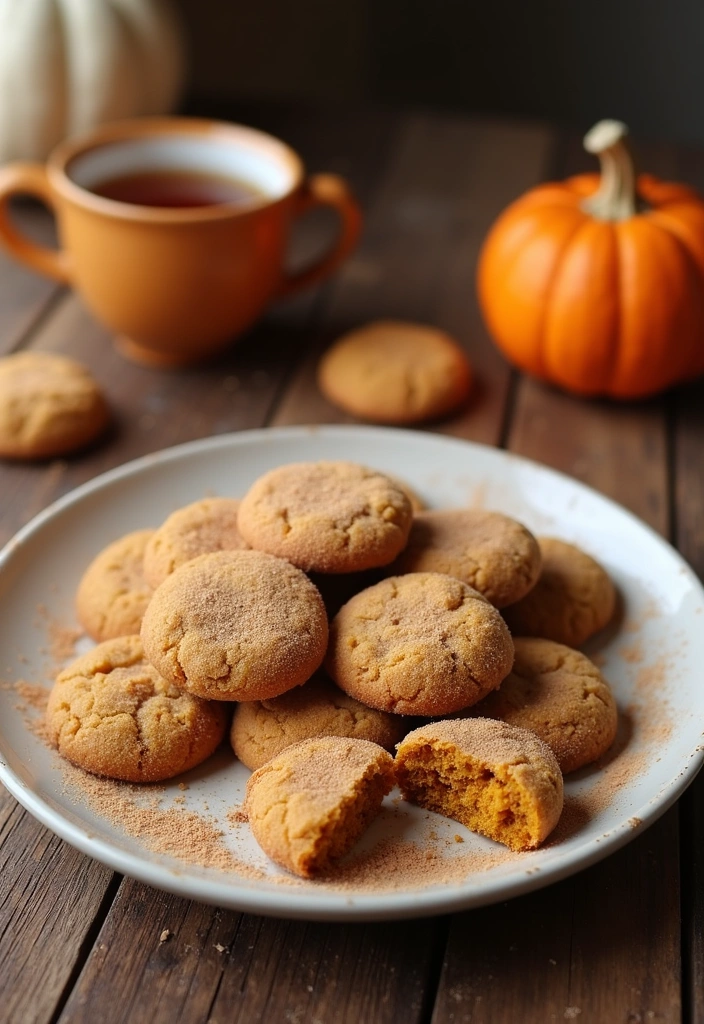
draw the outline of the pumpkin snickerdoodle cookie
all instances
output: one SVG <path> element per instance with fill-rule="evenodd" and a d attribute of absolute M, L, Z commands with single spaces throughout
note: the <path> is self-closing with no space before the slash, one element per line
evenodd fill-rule
<path fill-rule="evenodd" d="M 167 779 L 190 769 L 210 756 L 222 740 L 226 730 L 227 718 L 224 706 L 215 702 L 208 702 L 183 692 L 167 681 L 145 660 L 139 636 L 126 636 L 106 641 L 77 659 L 59 674 L 50 695 L 46 716 L 50 738 L 64 757 L 89 772 L 129 782 L 153 782 Z"/>
<path fill-rule="evenodd" d="M 563 805 L 563 781 L 559 766 L 551 749 L 532 732 L 503 722 L 478 718 L 430 723 L 408 734 L 397 748 L 396 765 L 397 782 L 405 798 L 411 802 L 459 821 L 470 829 L 518 851 L 536 848 L 551 832 L 559 819 Z"/>
<path fill-rule="evenodd" d="M 616 592 L 610 577 L 598 562 L 578 547 L 557 538 L 539 537 L 542 556 L 542 569 L 536 585 L 526 596 L 506 610 L 504 615 L 514 635 L 542 637 L 573 647 L 578 647 L 610 622 L 615 610 Z"/>
<path fill-rule="evenodd" d="M 480 592 L 495 606 L 500 608 L 519 600 L 535 585 L 540 572 L 541 556 L 538 543 L 528 529 L 514 519 L 496 512 L 471 509 L 421 511 L 414 518 L 407 546 L 389 570 L 395 574 L 411 572 L 437 572 L 456 576 Z"/>
<path fill-rule="evenodd" d="M 368 708 L 339 689 L 321 673 L 302 686 L 270 700 L 239 703 L 236 707 L 230 734 L 231 744 L 236 755 L 250 770 L 256 770 L 286 747 L 308 738 L 333 735 L 368 740 L 391 751 L 407 730 L 404 718 Z"/>
<path fill-rule="evenodd" d="M 383 748 L 366 740 L 327 736 L 306 740 L 288 747 L 255 772 L 249 779 L 244 805 L 254 837 L 267 855 L 278 864 L 305 879 L 319 875 L 350 850 L 380 810 L 382 799 L 394 786 L 394 760 Z"/>
<path fill-rule="evenodd" d="M 381 423 L 408 424 L 442 416 L 454 411 L 469 395 L 472 376 L 468 360 L 461 348 L 448 334 L 434 327 L 383 319 L 345 334 L 323 355 L 318 368 L 318 384 L 324 395 L 335 404 L 359 418 Z"/>
<path fill-rule="evenodd" d="M 87 369 L 79 363 L 65 357 L 46 352 L 21 352 L 0 359 L 0 457 L 22 459 L 41 459 L 64 455 L 84 447 L 99 436 L 107 425 L 109 418 L 108 406 L 98 385 Z"/>
<path fill-rule="evenodd" d="M 166 679 L 189 692 L 205 698 L 219 700 L 261 700 L 274 697 L 306 681 L 320 665 L 325 652 L 328 635 L 327 615 L 320 594 L 304 573 L 286 561 L 259 551 L 241 550 L 204 554 L 178 568 L 156 589 L 144 617 L 141 633 L 147 658 Z"/>
<path fill-rule="evenodd" d="M 234 550 L 249 547 L 239 533 L 237 525 L 239 501 L 231 498 L 214 497 L 200 500 L 173 512 L 156 531 L 146 547 L 144 557 L 144 576 L 154 589 L 179 566 L 202 554 L 223 550 Z"/>
<path fill-rule="evenodd" d="M 97 641 L 138 633 L 144 613 L 152 595 L 153 591 L 144 578 L 143 566 L 145 549 L 154 531 L 147 529 L 130 533 L 110 544 L 97 555 L 86 570 L 79 584 L 76 599 L 76 609 L 79 620 L 88 634 Z"/>
<path fill-rule="evenodd" d="M 313 463 L 293 463 L 274 469 L 256 481 L 242 500 L 238 520 L 240 533 L 252 547 L 286 559 L 306 571 L 329 573 L 351 573 L 388 564 L 397 556 L 406 543 L 413 515 L 410 501 L 401 486 L 379 472 L 354 463 L 321 461 Z"/>
<path fill-rule="evenodd" d="M 563 773 L 571 772 L 598 759 L 612 744 L 616 734 L 618 718 L 617 706 L 610 688 L 595 665 L 582 653 L 552 641 L 538 638 L 514 638 L 515 657 L 513 669 L 498 689 L 469 710 L 467 715 L 501 720 L 534 732 L 553 750 Z"/>
<path fill-rule="evenodd" d="M 513 664 L 513 644 L 507 628 L 498 611 L 479 593 L 455 577 L 434 573 L 416 573 L 389 578 L 358 594 L 340 609 L 332 624 L 325 668 L 342 690 L 371 707 L 404 715 L 443 716 L 475 703 L 500 684 Z"/>

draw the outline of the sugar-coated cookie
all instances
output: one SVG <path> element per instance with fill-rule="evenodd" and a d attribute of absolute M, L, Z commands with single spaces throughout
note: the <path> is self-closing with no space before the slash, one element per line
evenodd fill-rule
<path fill-rule="evenodd" d="M 97 641 L 139 633 L 143 616 L 153 592 L 144 577 L 143 566 L 145 549 L 154 531 L 146 529 L 132 532 L 115 541 L 102 550 L 89 565 L 80 581 L 76 597 L 76 611 L 80 622 L 88 634 Z"/>
<path fill-rule="evenodd" d="M 286 561 L 258 551 L 244 550 L 204 554 L 178 568 L 156 589 L 144 617 L 141 633 L 147 657 L 165 678 L 189 692 L 212 700 L 261 700 L 274 697 L 306 681 L 320 665 L 325 652 L 328 635 L 327 617 L 321 596 L 305 574 Z"/>
<path fill-rule="evenodd" d="M 329 736 L 302 741 L 285 749 L 252 775 L 247 786 L 245 808 L 254 837 L 267 855 L 278 864 L 299 876 L 307 878 L 319 875 L 350 850 L 377 814 L 383 799 L 394 785 L 394 760 L 383 748 L 366 740 Z"/>
<path fill-rule="evenodd" d="M 108 407 L 99 386 L 86 368 L 76 361 L 50 353 L 29 351 L 0 358 L 0 457 L 21 459 L 40 459 L 64 455 L 84 447 L 95 439 L 104 431 L 109 419 Z"/>
<path fill-rule="evenodd" d="M 550 833 L 558 822 L 563 806 L 563 781 L 559 766 L 551 749 L 532 732 L 499 721 L 477 718 L 430 723 L 408 734 L 398 746 L 396 760 L 396 779 L 405 798 L 411 802 L 459 821 L 470 829 L 518 851 L 536 848 Z"/>
<path fill-rule="evenodd" d="M 318 368 L 318 384 L 324 395 L 332 402 L 353 415 L 373 422 L 407 424 L 443 416 L 455 410 L 469 395 L 472 377 L 469 361 L 460 346 L 448 335 L 438 328 L 399 321 L 381 320 L 352 331 L 342 337 L 323 355 Z"/>
<path fill-rule="evenodd" d="M 240 703 L 236 706 L 230 734 L 230 741 L 236 755 L 250 770 L 256 770 L 286 747 L 306 739 L 331 735 L 368 740 L 392 751 L 408 729 L 407 719 L 370 708 L 345 694 L 321 673 L 302 686 L 270 700 Z"/>
<path fill-rule="evenodd" d="M 540 548 L 535 538 L 525 526 L 513 519 L 500 513 L 476 509 L 420 511 L 414 518 L 407 546 L 389 569 L 394 574 L 413 572 L 437 572 L 456 576 L 484 595 L 496 607 L 501 608 L 518 600 L 531 590 L 539 577 L 541 562 Z"/>
<path fill-rule="evenodd" d="M 540 537 L 539 542 L 542 554 L 542 569 L 535 587 L 521 600 L 505 610 L 505 617 L 514 635 L 542 637 L 576 648 L 609 623 L 614 613 L 616 602 L 616 592 L 610 577 L 598 562 L 575 545 L 556 538 Z"/>
<path fill-rule="evenodd" d="M 222 740 L 227 726 L 226 708 L 218 703 L 205 701 L 183 692 L 162 678 L 144 657 L 139 636 L 126 636 L 106 641 L 80 657 L 59 674 L 50 695 L 46 716 L 49 735 L 61 755 L 88 772 L 130 782 L 152 782 L 168 779 L 192 768 L 210 756 Z"/>
<path fill-rule="evenodd" d="M 151 587 L 155 588 L 178 567 L 202 554 L 223 550 L 235 550 L 249 547 L 239 533 L 237 525 L 239 501 L 231 498 L 214 497 L 200 500 L 173 512 L 155 532 L 145 549 L 144 562 L 144 575 Z"/>
<path fill-rule="evenodd" d="M 596 666 L 582 653 L 552 641 L 538 638 L 514 638 L 515 656 L 513 669 L 497 690 L 466 712 L 471 716 L 498 719 L 534 732 L 552 749 L 564 774 L 591 763 L 607 751 L 615 739 L 618 719 L 617 706 L 610 687 Z"/>
<path fill-rule="evenodd" d="M 343 691 L 373 708 L 404 715 L 443 716 L 475 703 L 501 683 L 513 664 L 513 643 L 501 615 L 482 595 L 455 577 L 433 573 L 418 573 L 391 577 L 356 595 L 340 609 L 332 623 L 325 669 Z"/>
<path fill-rule="evenodd" d="M 240 533 L 252 547 L 286 559 L 306 571 L 329 573 L 351 573 L 388 564 L 397 556 L 406 543 L 413 515 L 410 501 L 401 486 L 379 472 L 354 463 L 321 461 L 313 463 L 292 463 L 273 470 L 257 480 L 242 500 L 238 520 Z"/>

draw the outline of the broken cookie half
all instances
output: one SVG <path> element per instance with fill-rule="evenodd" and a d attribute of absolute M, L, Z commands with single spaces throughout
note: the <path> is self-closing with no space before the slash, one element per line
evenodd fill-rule
<path fill-rule="evenodd" d="M 314 877 L 324 872 L 349 851 L 380 810 L 382 799 L 394 786 L 394 760 L 383 748 L 370 741 L 333 736 L 305 740 L 288 747 L 255 772 L 248 781 L 245 808 L 254 837 L 267 855 L 279 865 L 304 878 Z"/>
<path fill-rule="evenodd" d="M 531 731 L 499 721 L 478 719 L 437 721 L 410 732 L 397 748 L 396 780 L 405 798 L 411 802 L 459 821 L 471 830 L 503 844 L 516 851 L 534 849 L 540 845 L 557 824 L 563 807 L 563 779 L 558 763 L 551 749 Z"/>

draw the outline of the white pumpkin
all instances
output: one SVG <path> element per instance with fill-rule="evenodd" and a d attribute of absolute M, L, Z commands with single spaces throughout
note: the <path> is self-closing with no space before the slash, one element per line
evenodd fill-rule
<path fill-rule="evenodd" d="M 183 65 L 181 39 L 169 0 L 0 0 L 0 160 L 23 159 L 43 160 L 61 139 L 111 119 L 169 112 L 176 100 L 180 89 Z"/>

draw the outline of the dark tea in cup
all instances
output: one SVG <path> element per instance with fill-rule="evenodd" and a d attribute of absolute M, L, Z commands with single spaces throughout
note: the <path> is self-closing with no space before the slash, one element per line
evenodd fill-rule
<path fill-rule="evenodd" d="M 202 207 L 223 204 L 249 205 L 263 199 L 265 194 L 250 183 L 232 178 L 198 171 L 165 169 L 136 172 L 111 178 L 94 185 L 91 189 L 96 195 L 113 200 L 140 206 L 176 208 Z"/>

